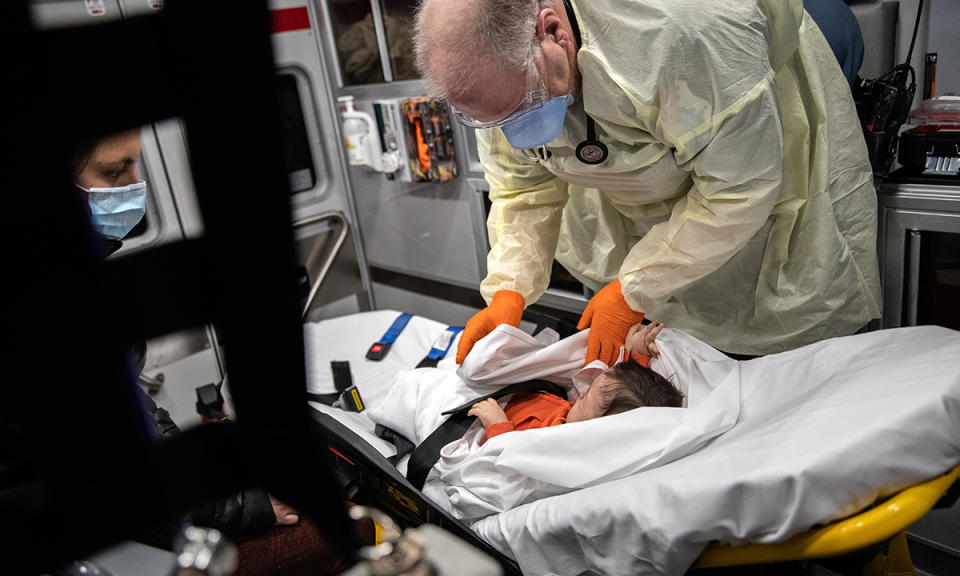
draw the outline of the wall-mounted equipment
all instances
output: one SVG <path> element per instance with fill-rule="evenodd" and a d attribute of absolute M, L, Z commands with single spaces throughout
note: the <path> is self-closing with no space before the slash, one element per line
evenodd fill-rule
<path fill-rule="evenodd" d="M 898 153 L 898 161 L 909 171 L 928 176 L 960 176 L 960 96 L 944 95 L 939 97 L 925 100 L 920 107 L 910 112 L 908 120 L 914 127 L 902 133 Z"/>
<path fill-rule="evenodd" d="M 373 103 L 374 113 L 381 130 L 381 145 L 384 149 L 395 150 L 399 159 L 397 172 L 387 174 L 387 178 L 405 182 L 414 182 L 407 153 L 407 140 L 405 134 L 405 121 L 401 111 L 404 99 L 379 99 Z"/>
<path fill-rule="evenodd" d="M 448 109 L 444 101 L 428 98 L 387 99 L 374 102 L 374 110 L 381 133 L 381 146 L 385 149 L 396 149 L 401 159 L 401 165 L 392 178 L 405 182 L 445 182 L 457 176 L 456 158 L 453 131 Z"/>
<path fill-rule="evenodd" d="M 442 182 L 456 177 L 456 162 L 452 128 L 448 109 L 445 103 L 439 100 L 427 98 L 419 98 L 406 101 L 403 105 L 402 111 L 407 120 L 408 158 L 416 181 Z"/>
<path fill-rule="evenodd" d="M 897 147 L 900 128 L 906 120 L 916 89 L 916 74 L 910 63 L 919 28 L 924 1 L 920 0 L 911 43 L 905 61 L 876 79 L 863 79 L 858 76 L 853 88 L 853 95 L 868 151 L 869 159 L 875 173 L 884 176 L 888 175 L 897 152 Z"/>
<path fill-rule="evenodd" d="M 381 172 L 392 173 L 396 171 L 400 165 L 401 158 L 397 149 L 387 149 L 383 148 L 380 130 L 377 123 L 370 115 L 355 108 L 352 96 L 342 96 L 337 99 L 341 106 L 340 112 L 344 139 L 349 163 L 355 166 L 363 166 Z"/>

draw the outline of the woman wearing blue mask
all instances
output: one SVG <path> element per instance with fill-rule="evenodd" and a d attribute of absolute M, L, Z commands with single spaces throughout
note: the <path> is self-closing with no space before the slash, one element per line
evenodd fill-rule
<path fill-rule="evenodd" d="M 139 128 L 111 135 L 85 145 L 75 154 L 73 166 L 74 182 L 86 197 L 89 206 L 92 226 L 108 242 L 114 244 L 113 251 L 118 247 L 120 242 L 142 219 L 145 213 L 147 188 L 146 182 L 140 179 L 137 172 L 137 162 L 141 149 L 141 136 Z"/>
<path fill-rule="evenodd" d="M 76 186 L 87 199 L 91 223 L 99 238 L 106 243 L 104 255 L 108 256 L 119 248 L 123 240 L 141 221 L 145 213 L 147 184 L 138 176 L 137 165 L 141 150 L 141 131 L 136 129 L 107 136 L 81 146 L 74 156 L 72 169 Z M 236 538 L 244 538 L 264 531 L 275 525 L 290 525 L 299 523 L 299 516 L 296 511 L 268 495 L 264 490 L 254 487 L 196 509 L 191 514 L 193 522 L 199 525 L 215 527 Z M 157 437 L 169 437 L 179 434 L 179 429 L 166 410 L 160 407 L 137 387 L 145 413 L 149 415 Z M 137 537 L 140 541 L 160 547 L 170 547 L 176 525 L 155 526 Z M 145 363 L 146 344 L 140 343 L 131 349 L 132 372 L 139 374 Z"/>

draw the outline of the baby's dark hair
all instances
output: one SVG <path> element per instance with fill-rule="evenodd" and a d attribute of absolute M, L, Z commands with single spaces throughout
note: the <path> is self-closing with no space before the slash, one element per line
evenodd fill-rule
<path fill-rule="evenodd" d="M 640 407 L 682 407 L 683 394 L 660 374 L 632 359 L 622 362 L 617 364 L 611 369 L 610 376 L 618 385 L 608 386 L 605 390 L 605 399 L 608 403 L 603 415 L 616 414 Z"/>

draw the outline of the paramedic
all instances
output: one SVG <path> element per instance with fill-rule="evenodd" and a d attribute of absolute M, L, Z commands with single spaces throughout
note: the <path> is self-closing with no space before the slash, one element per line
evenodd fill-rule
<path fill-rule="evenodd" d="M 349 566 L 347 560 L 331 550 L 319 530 L 312 522 L 302 519 L 295 509 L 276 499 L 261 487 L 253 486 L 193 508 L 188 516 L 194 525 L 215 527 L 235 540 L 238 552 L 238 573 L 281 574 L 294 571 L 316 574 L 338 574 Z M 146 202 L 146 182 L 139 178 L 136 167 L 141 148 L 141 132 L 137 129 L 102 138 L 79 146 L 74 155 L 72 168 L 76 185 L 85 196 L 90 210 L 91 223 L 103 245 L 102 255 L 106 257 L 120 248 L 123 238 L 144 218 Z M 167 411 L 158 406 L 139 386 L 135 386 L 138 397 L 157 438 L 170 438 L 181 432 Z M 134 539 L 162 548 L 170 548 L 178 522 L 147 527 Z M 140 374 L 145 363 L 146 345 L 141 342 L 130 350 L 131 373 Z M 366 527 L 361 527 L 362 541 L 372 541 L 372 535 L 365 534 Z"/>
<path fill-rule="evenodd" d="M 672 384 L 649 367 L 650 357 L 660 355 L 654 341 L 664 325 L 658 324 L 637 325 L 631 328 L 625 343 L 629 359 L 614 365 L 598 375 L 590 386 L 574 403 L 550 394 L 525 392 L 516 394 L 502 410 L 496 400 L 491 397 L 474 405 L 467 414 L 478 417 L 483 425 L 488 439 L 510 431 L 545 427 L 571 422 L 583 421 L 603 416 L 616 414 L 643 406 L 682 407 L 683 396 Z"/>
<path fill-rule="evenodd" d="M 123 239 L 143 218 L 146 205 L 146 183 L 138 177 L 137 162 L 141 148 L 141 135 L 139 129 L 122 132 L 76 146 L 72 166 L 74 182 L 88 209 L 101 257 L 106 257 L 120 248 Z M 297 523 L 298 517 L 295 511 L 268 496 L 262 489 L 252 488 L 194 510 L 194 523 L 215 527 L 234 535 L 265 529 L 277 524 Z M 0 419 L 0 495 L 12 498 L 29 488 L 32 476 L 27 423 L 23 421 L 24 415 L 4 410 Z M 157 405 L 136 385 L 136 392 L 153 431 L 160 437 L 172 436 L 180 431 L 166 412 Z M 134 539 L 160 547 L 170 547 L 176 525 L 170 524 L 145 527 Z M 141 342 L 130 349 L 131 373 L 139 374 L 145 359 L 145 344 Z"/>
<path fill-rule="evenodd" d="M 586 362 L 598 358 L 611 364 L 630 327 L 648 313 L 726 352 L 751 355 L 773 353 L 856 331 L 881 314 L 876 246 L 876 202 L 871 169 L 849 87 L 825 38 L 798 0 L 648 0 L 583 2 L 556 0 L 426 0 L 417 14 L 415 45 L 417 62 L 430 92 L 447 99 L 460 122 L 489 129 L 477 130 L 478 151 L 490 189 L 488 273 L 480 289 L 489 306 L 471 318 L 462 336 L 456 361 L 461 362 L 475 342 L 501 323 L 519 324 L 523 308 L 539 299 L 547 287 L 554 258 L 586 286 L 597 291 L 581 318 L 579 328 L 591 327 Z"/>
<path fill-rule="evenodd" d="M 138 178 L 137 165 L 141 147 L 141 131 L 136 129 L 108 136 L 81 146 L 74 157 L 73 172 L 76 185 L 86 197 L 90 210 L 91 222 L 103 247 L 103 255 L 107 256 L 120 248 L 124 237 L 138 224 L 145 214 L 146 200 L 146 182 Z M 234 537 L 262 531 L 274 525 L 296 524 L 300 519 L 295 510 L 269 496 L 262 488 L 252 487 L 194 510 L 192 514 L 194 523 L 217 528 Z M 158 437 L 170 437 L 179 433 L 179 429 L 167 412 L 161 408 L 137 386 L 138 395 Z M 168 547 L 171 543 L 173 526 L 157 527 L 153 533 L 143 535 L 140 539 L 157 546 Z M 132 348 L 130 355 L 133 373 L 140 374 L 145 363 L 146 344 L 142 342 Z"/>

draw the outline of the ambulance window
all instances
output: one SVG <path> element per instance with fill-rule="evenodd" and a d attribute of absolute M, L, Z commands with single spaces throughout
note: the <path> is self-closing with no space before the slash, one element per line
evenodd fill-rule
<path fill-rule="evenodd" d="M 302 106 L 302 102 L 296 77 L 292 74 L 279 74 L 277 78 L 278 82 L 278 89 L 283 118 L 284 158 L 288 176 L 291 193 L 296 193 L 312 189 L 316 183 L 316 173 L 313 163 Z"/>
<path fill-rule="evenodd" d="M 414 22 L 413 18 L 414 4 L 409 0 L 380 0 L 389 55 L 392 77 L 394 81 L 419 79 L 414 66 L 413 49 L 411 36 Z"/>
<path fill-rule="evenodd" d="M 330 15 L 343 82 L 347 86 L 360 84 L 381 83 L 386 81 L 381 63 L 378 39 L 371 4 L 367 1 L 345 0 L 328 0 Z"/>
<path fill-rule="evenodd" d="M 135 2 L 114 0 L 28 0 L 32 19 L 35 26 L 42 30 L 102 24 L 136 16 L 147 16 L 160 13 L 164 7 L 164 0 L 140 0 Z"/>

